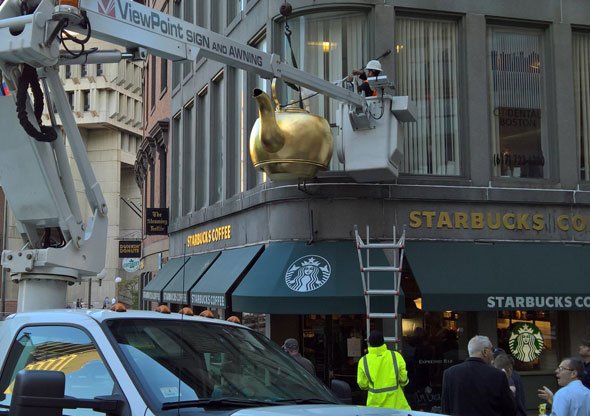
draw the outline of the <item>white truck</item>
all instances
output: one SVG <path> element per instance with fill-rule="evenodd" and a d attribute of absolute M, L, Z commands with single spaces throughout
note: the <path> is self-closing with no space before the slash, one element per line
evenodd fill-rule
<path fill-rule="evenodd" d="M 214 319 L 141 311 L 84 311 L 63 309 L 67 285 L 99 275 L 104 267 L 107 229 L 107 206 L 90 164 L 57 70 L 59 65 L 106 63 L 144 57 L 146 51 L 172 60 L 196 59 L 199 54 L 258 74 L 266 78 L 278 77 L 350 103 L 351 131 L 375 129 L 364 98 L 284 64 L 277 55 L 270 55 L 129 0 L 5 0 L 0 6 L 0 69 L 11 95 L 0 97 L 0 144 L 0 180 L 24 243 L 22 249 L 2 252 L 2 265 L 19 285 L 18 312 L 0 324 L 0 413 L 18 416 L 90 415 L 99 414 L 130 416 L 163 415 L 408 415 L 425 413 L 342 405 L 341 399 L 350 402 L 350 387 L 336 379 L 329 390 L 265 337 L 245 327 Z M 128 47 L 128 53 L 95 50 L 61 51 L 60 44 L 72 38 L 71 31 L 84 35 L 74 41 L 81 46 L 91 36 Z M 67 138 L 93 214 L 89 220 L 83 220 L 62 134 Z M 44 99 L 50 108 L 51 126 L 41 126 Z M 56 127 L 54 111 L 59 114 L 64 131 Z"/>

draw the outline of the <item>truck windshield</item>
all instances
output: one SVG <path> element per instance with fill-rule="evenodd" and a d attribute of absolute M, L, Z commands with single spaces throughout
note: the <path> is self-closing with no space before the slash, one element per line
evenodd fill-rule
<path fill-rule="evenodd" d="M 144 319 L 114 319 L 105 322 L 113 336 L 128 367 L 135 376 L 138 388 L 144 392 L 145 398 L 156 413 L 176 407 L 203 407 L 221 404 L 236 403 L 235 407 L 245 406 L 249 402 L 258 406 L 265 402 L 269 405 L 302 402 L 314 402 L 337 403 L 337 399 L 314 377 L 271 341 L 256 332 L 243 328 L 204 322 Z"/>

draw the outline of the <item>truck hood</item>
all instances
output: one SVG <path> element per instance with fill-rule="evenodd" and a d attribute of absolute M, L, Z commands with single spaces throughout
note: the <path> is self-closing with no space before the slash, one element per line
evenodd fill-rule
<path fill-rule="evenodd" d="M 231 414 L 235 416 L 268 416 L 272 415 L 279 416 L 327 416 L 331 415 L 346 416 L 431 416 L 435 414 L 431 413 L 412 411 L 359 406 L 341 405 L 327 405 L 305 405 L 279 406 L 244 409 Z"/>

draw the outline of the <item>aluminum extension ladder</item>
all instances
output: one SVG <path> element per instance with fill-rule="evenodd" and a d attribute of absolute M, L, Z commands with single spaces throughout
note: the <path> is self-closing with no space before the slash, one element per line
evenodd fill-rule
<path fill-rule="evenodd" d="M 404 253 L 405 237 L 405 229 L 398 241 L 397 238 L 395 225 L 393 228 L 393 243 L 371 243 L 369 236 L 369 226 L 366 227 L 366 238 L 365 242 L 360 236 L 356 225 L 354 226 L 356 243 L 366 308 L 366 323 L 367 337 L 371 329 L 370 323 L 372 318 L 377 319 L 390 319 L 394 320 L 394 337 L 388 337 L 384 336 L 384 341 L 397 343 L 400 341 L 399 332 L 398 312 L 401 278 Z M 371 289 L 371 272 L 380 273 L 393 272 L 393 289 Z M 393 312 L 378 313 L 371 310 L 371 298 L 376 296 L 393 296 L 394 300 L 394 308 Z M 389 250 L 393 255 L 393 266 L 371 266 L 370 250 Z M 363 259 L 363 251 L 366 255 Z M 362 264 L 365 259 L 366 264 Z"/>

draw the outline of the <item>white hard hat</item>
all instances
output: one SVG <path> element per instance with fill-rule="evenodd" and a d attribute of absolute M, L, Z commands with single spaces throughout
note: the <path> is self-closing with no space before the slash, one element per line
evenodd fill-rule
<path fill-rule="evenodd" d="M 370 60 L 367 64 L 365 68 L 367 70 L 371 70 L 382 71 L 382 67 L 380 62 L 377 60 Z"/>

